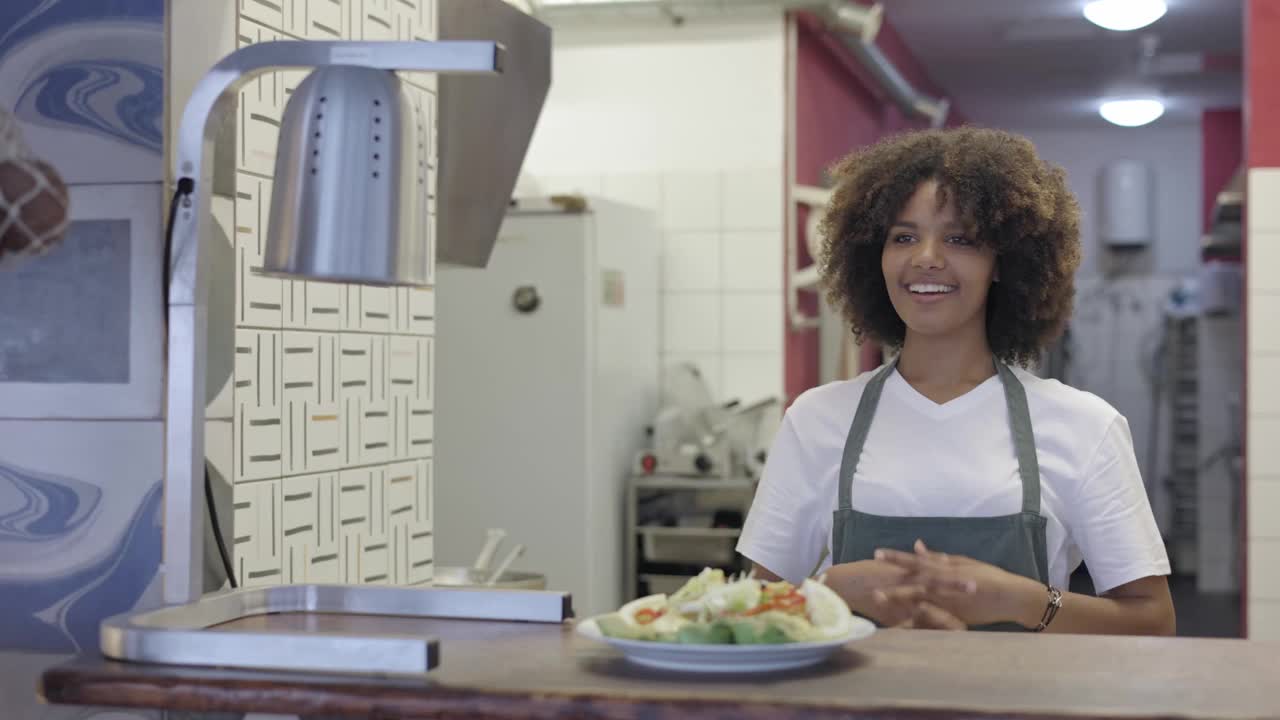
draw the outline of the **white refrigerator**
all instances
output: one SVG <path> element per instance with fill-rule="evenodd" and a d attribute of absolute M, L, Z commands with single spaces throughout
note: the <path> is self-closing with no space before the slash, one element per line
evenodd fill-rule
<path fill-rule="evenodd" d="M 645 427 L 653 421 L 658 402 L 659 276 L 660 237 L 653 212 L 589 197 L 585 202 L 517 201 L 509 212 L 487 268 L 481 269 L 439 267 L 437 284 L 435 550 L 440 565 L 470 565 L 484 541 L 486 528 L 505 528 L 508 547 L 523 543 L 528 550 L 511 568 L 546 574 L 549 589 L 571 591 L 579 618 L 617 608 L 622 594 L 624 487 L 631 461 L 645 443 Z"/>

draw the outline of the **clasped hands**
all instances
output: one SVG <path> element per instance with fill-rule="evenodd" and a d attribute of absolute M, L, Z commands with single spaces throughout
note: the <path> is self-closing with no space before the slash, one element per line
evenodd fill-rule
<path fill-rule="evenodd" d="M 964 630 L 970 627 L 1003 622 L 1016 622 L 1028 596 L 1044 592 L 1043 586 L 1033 580 L 971 558 L 932 551 L 918 539 L 912 553 L 885 549 L 876 551 L 874 559 L 833 566 L 828 573 L 827 584 L 848 600 L 854 612 L 870 617 L 885 626 L 927 629 Z"/>

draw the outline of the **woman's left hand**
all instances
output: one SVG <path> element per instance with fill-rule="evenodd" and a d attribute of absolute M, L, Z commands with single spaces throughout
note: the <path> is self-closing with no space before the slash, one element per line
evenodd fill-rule
<path fill-rule="evenodd" d="M 912 614 L 921 601 L 931 603 L 970 626 L 1019 621 L 1032 598 L 1041 603 L 1045 591 L 1043 585 L 1033 580 L 967 557 L 949 555 L 929 550 L 922 541 L 917 540 L 914 553 L 883 549 L 876 552 L 876 558 L 901 568 L 907 572 L 900 585 L 878 591 L 874 601 L 886 608 L 899 608 L 901 612 Z"/>

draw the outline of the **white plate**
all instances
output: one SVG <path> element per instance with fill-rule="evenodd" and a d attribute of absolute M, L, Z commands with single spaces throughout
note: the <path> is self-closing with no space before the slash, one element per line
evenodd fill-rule
<path fill-rule="evenodd" d="M 686 644 L 626 640 L 604 636 L 594 617 L 579 622 L 576 629 L 579 634 L 594 640 L 610 644 L 621 651 L 627 660 L 646 667 L 700 673 L 746 673 L 787 670 L 806 667 L 820 663 L 846 644 L 866 638 L 875 632 L 874 623 L 855 616 L 850 631 L 845 637 L 819 642 L 756 645 Z"/>

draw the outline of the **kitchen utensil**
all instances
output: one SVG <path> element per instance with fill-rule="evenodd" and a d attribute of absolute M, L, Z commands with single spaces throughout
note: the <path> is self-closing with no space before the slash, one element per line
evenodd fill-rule
<path fill-rule="evenodd" d="M 434 569 L 433 582 L 434 587 L 457 588 L 476 588 L 489 587 L 501 590 L 545 590 L 547 586 L 546 576 L 542 573 L 508 570 L 500 575 L 492 585 L 487 583 L 496 574 L 488 571 L 480 572 L 472 568 L 457 566 L 441 566 Z"/>
<path fill-rule="evenodd" d="M 508 554 L 489 577 L 485 584 L 487 586 L 494 586 L 498 579 L 507 571 L 509 567 L 518 557 L 522 556 L 526 548 L 524 544 L 517 544 Z"/>
<path fill-rule="evenodd" d="M 506 536 L 506 529 L 498 528 L 491 528 L 486 531 L 487 536 L 486 541 L 472 567 L 481 574 L 487 571 L 494 555 L 499 545 Z"/>

